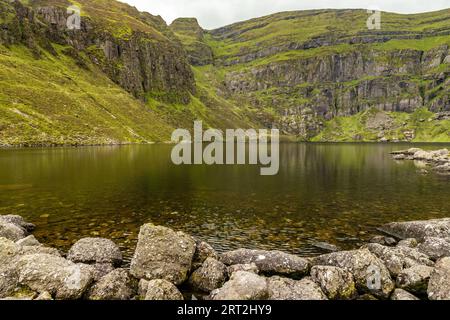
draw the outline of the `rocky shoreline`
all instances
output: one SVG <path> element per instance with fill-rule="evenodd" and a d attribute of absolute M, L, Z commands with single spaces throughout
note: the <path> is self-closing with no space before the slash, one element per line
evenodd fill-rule
<path fill-rule="evenodd" d="M 393 159 L 399 161 L 408 160 L 412 160 L 416 162 L 418 166 L 422 168 L 421 173 L 426 173 L 430 172 L 427 169 L 431 168 L 436 173 L 446 175 L 450 175 L 450 153 L 448 149 L 444 149 L 433 151 L 425 151 L 419 148 L 412 148 L 407 150 L 397 151 L 390 153 L 393 155 Z"/>
<path fill-rule="evenodd" d="M 186 300 L 190 299 L 219 300 L 368 300 L 450 300 L 450 218 L 435 220 L 391 223 L 380 228 L 381 234 L 359 249 L 350 251 L 339 251 L 310 258 L 305 258 L 277 251 L 270 251 L 241 249 L 219 254 L 208 244 L 181 232 L 164 227 L 147 224 L 141 227 L 137 246 L 129 268 L 123 268 L 122 253 L 117 245 L 110 240 L 101 238 L 84 238 L 75 243 L 66 254 L 43 245 L 31 234 L 35 226 L 27 222 L 19 215 L 0 216 L 0 298 L 8 300 L 72 300 L 77 299 L 100 300 Z"/>

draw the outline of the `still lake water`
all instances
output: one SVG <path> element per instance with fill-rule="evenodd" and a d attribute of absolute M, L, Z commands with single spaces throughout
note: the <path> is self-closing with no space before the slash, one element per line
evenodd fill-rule
<path fill-rule="evenodd" d="M 20 214 L 37 225 L 35 235 L 41 242 L 66 250 L 78 239 L 90 236 L 108 237 L 120 245 L 128 260 L 133 253 L 140 225 L 150 222 L 183 231 L 209 242 L 219 251 L 244 247 L 249 248 L 276 249 L 307 256 L 324 252 L 315 246 L 315 242 L 327 242 L 345 249 L 354 248 L 370 238 L 381 224 L 393 221 L 450 217 L 450 177 L 420 174 L 414 162 L 395 162 L 389 154 L 390 151 L 410 148 L 411 144 L 303 144 L 285 143 L 280 146 L 280 173 L 275 176 L 260 176 L 259 166 L 174 166 L 170 159 L 171 145 L 0 150 L 0 214 Z M 444 145 L 422 144 L 423 149 L 450 148 L 449 144 Z"/>

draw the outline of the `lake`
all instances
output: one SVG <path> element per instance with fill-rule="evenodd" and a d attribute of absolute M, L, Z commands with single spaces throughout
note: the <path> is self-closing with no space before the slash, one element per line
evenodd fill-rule
<path fill-rule="evenodd" d="M 277 176 L 260 176 L 259 166 L 242 165 L 226 166 L 174 166 L 170 158 L 172 146 L 164 145 L 31 149 L 0 149 L 0 214 L 19 214 L 37 225 L 35 236 L 42 242 L 66 251 L 78 239 L 89 236 L 110 238 L 120 245 L 128 261 L 133 253 L 140 225 L 149 222 L 183 231 L 210 243 L 219 251 L 241 248 L 275 249 L 306 256 L 324 253 L 316 246 L 316 242 L 327 242 L 345 249 L 355 248 L 374 236 L 376 228 L 385 223 L 404 220 L 450 217 L 450 177 L 420 173 L 420 163 L 394 161 L 388 152 L 417 146 L 428 150 L 450 148 L 450 144 L 307 144 L 283 143 L 280 147 L 280 170 Z"/>

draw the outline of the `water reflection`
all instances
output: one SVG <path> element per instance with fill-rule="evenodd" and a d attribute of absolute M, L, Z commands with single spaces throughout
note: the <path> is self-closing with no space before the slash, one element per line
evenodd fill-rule
<path fill-rule="evenodd" d="M 44 242 L 66 249 L 80 237 L 97 236 L 113 238 L 129 256 L 134 249 L 139 226 L 146 222 L 164 225 L 188 232 L 210 242 L 220 251 L 240 247 L 279 249 L 304 255 L 316 254 L 322 252 L 312 244 L 318 241 L 328 242 L 344 248 L 351 248 L 360 244 L 370 236 L 374 228 L 383 223 L 396 220 L 429 218 L 448 216 L 450 211 L 449 177 L 416 174 L 415 162 L 395 162 L 389 155 L 390 151 L 410 147 L 404 145 L 351 144 L 280 144 L 280 170 L 277 176 L 260 176 L 260 166 L 241 165 L 225 166 L 174 166 L 170 159 L 171 145 L 111 147 L 11 150 L 0 150 L 0 214 L 14 213 L 23 215 L 39 226 L 35 234 Z M 423 145 L 430 150 L 444 146 Z"/>

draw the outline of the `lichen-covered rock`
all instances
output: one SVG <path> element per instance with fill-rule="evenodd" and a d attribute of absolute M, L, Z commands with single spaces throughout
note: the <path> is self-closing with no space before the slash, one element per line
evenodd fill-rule
<path fill-rule="evenodd" d="M 21 246 L 39 246 L 41 245 L 39 241 L 32 235 L 30 235 L 25 238 L 18 240 L 16 243 Z"/>
<path fill-rule="evenodd" d="M 418 245 L 417 250 L 428 256 L 432 259 L 437 260 L 441 258 L 450 256 L 450 238 L 445 239 L 433 237 L 426 237 L 422 243 Z"/>
<path fill-rule="evenodd" d="M 227 265 L 248 264 L 255 263 L 261 273 L 267 275 L 276 275 L 285 276 L 293 278 L 300 278 L 308 272 L 309 268 L 309 264 L 306 259 L 293 255 L 278 251 L 251 250 L 247 249 L 238 249 L 240 250 L 231 251 L 221 254 L 221 261 Z"/>
<path fill-rule="evenodd" d="M 275 276 L 267 279 L 268 293 L 268 300 L 327 300 L 327 298 L 323 291 L 321 290 L 320 286 L 309 278 L 304 278 L 301 280 L 296 280 Z"/>
<path fill-rule="evenodd" d="M 10 265 L 12 260 L 17 257 L 20 253 L 20 247 L 15 243 L 13 241 L 6 238 L 0 237 L 0 268 L 3 267 L 8 266 Z"/>
<path fill-rule="evenodd" d="M 327 295 L 329 299 L 336 300 L 347 300 L 355 298 L 357 296 L 357 292 L 353 276 L 351 273 L 341 268 L 332 266 L 314 266 L 311 270 L 311 276 L 312 280 L 318 284 L 321 288 L 323 292 Z"/>
<path fill-rule="evenodd" d="M 232 275 L 229 281 L 224 284 L 224 286 L 211 292 L 210 297 L 213 300 L 263 300 L 267 299 L 268 295 L 268 290 L 266 278 L 262 277 L 250 272 L 238 271 Z"/>
<path fill-rule="evenodd" d="M 23 228 L 27 233 L 31 232 L 35 229 L 35 225 L 31 223 L 26 222 L 21 216 L 17 215 L 3 215 L 1 216 L 0 217 L 0 223 L 4 222 L 11 223 L 17 226 Z"/>
<path fill-rule="evenodd" d="M 190 236 L 182 232 L 176 232 L 168 228 L 147 224 L 142 226 L 139 235 L 137 247 L 131 263 L 131 271 L 132 275 L 139 279 L 144 278 L 148 280 L 159 279 L 167 280 L 177 285 L 181 284 L 188 279 L 188 275 L 191 270 L 193 257 L 196 249 L 196 245 L 194 239 Z"/>
<path fill-rule="evenodd" d="M 207 243 L 203 241 L 196 241 L 196 247 L 192 263 L 192 270 L 198 269 L 204 263 L 207 258 L 212 258 L 218 260 L 219 260 L 219 256 L 212 246 Z"/>
<path fill-rule="evenodd" d="M 420 221 L 400 222 L 396 222 L 387 224 L 380 228 L 383 232 L 390 234 L 398 238 L 404 239 L 409 238 L 414 238 L 423 241 L 426 237 L 430 237 L 445 238 L 450 237 L 450 218 L 445 218 L 443 219 L 439 219 Z"/>
<path fill-rule="evenodd" d="M 132 278 L 127 270 L 123 269 L 116 269 L 100 279 L 89 291 L 86 297 L 91 300 L 128 300 L 135 296 L 136 292 L 136 288 L 137 282 Z"/>
<path fill-rule="evenodd" d="M 22 228 L 21 227 L 9 222 L 1 221 L 0 222 L 0 237 L 2 237 L 13 241 L 17 241 L 26 237 L 27 236 L 27 232 Z"/>
<path fill-rule="evenodd" d="M 397 242 L 394 238 L 390 237 L 382 236 L 374 236 L 370 241 L 370 243 L 375 243 L 383 245 L 392 246 L 396 244 L 397 244 Z"/>
<path fill-rule="evenodd" d="M 390 300 L 412 301 L 419 300 L 419 298 L 418 298 L 412 294 L 402 289 L 395 289 L 391 296 Z"/>
<path fill-rule="evenodd" d="M 96 282 L 116 269 L 114 267 L 112 264 L 106 263 L 95 263 L 97 264 L 87 265 L 89 268 L 93 277 L 93 280 Z"/>
<path fill-rule="evenodd" d="M 317 257 L 312 260 L 313 265 L 324 265 L 340 267 L 348 271 L 353 275 L 357 289 L 364 293 L 369 293 L 382 298 L 388 298 L 394 288 L 394 284 L 390 275 L 389 271 L 381 260 L 367 249 L 359 249 L 361 250 L 346 251 L 338 252 L 324 255 Z"/>
<path fill-rule="evenodd" d="M 242 264 L 232 265 L 227 268 L 229 277 L 234 273 L 240 271 L 252 272 L 256 274 L 259 274 L 259 270 L 258 266 L 254 263 L 250 263 L 252 264 Z"/>
<path fill-rule="evenodd" d="M 203 265 L 192 273 L 189 279 L 189 283 L 194 289 L 205 292 L 210 292 L 218 288 L 222 287 L 226 280 L 228 275 L 227 268 L 223 263 L 215 259 L 211 258 L 207 258 Z"/>
<path fill-rule="evenodd" d="M 435 268 L 432 273 L 429 281 L 427 293 L 430 300 L 450 300 L 450 257 L 446 257 L 441 259 L 436 263 Z"/>
<path fill-rule="evenodd" d="M 139 283 L 138 284 L 138 297 L 141 299 L 145 299 L 145 296 L 147 292 L 148 286 L 149 281 L 144 279 L 140 279 Z"/>
<path fill-rule="evenodd" d="M 416 248 L 418 245 L 418 241 L 414 238 L 407 238 L 409 239 L 405 239 L 398 242 L 397 247 L 403 247 Z"/>
<path fill-rule="evenodd" d="M 41 293 L 33 300 L 44 301 L 49 301 L 53 300 L 53 298 L 49 292 L 45 291 Z"/>
<path fill-rule="evenodd" d="M 14 266 L 0 266 L 0 298 L 5 298 L 10 296 L 13 294 L 15 290 L 18 286 L 18 276 L 17 271 Z"/>
<path fill-rule="evenodd" d="M 403 270 L 397 277 L 396 283 L 399 288 L 406 290 L 413 293 L 421 294 L 427 292 L 428 284 L 431 274 L 434 270 L 432 267 L 420 265 L 417 265 L 410 268 Z"/>
<path fill-rule="evenodd" d="M 151 280 L 147 282 L 146 294 L 145 295 L 145 300 L 174 300 L 178 301 L 180 300 L 184 300 L 183 296 L 174 284 L 166 280 L 157 279 L 155 280 Z"/>
<path fill-rule="evenodd" d="M 100 238 L 85 238 L 78 241 L 73 245 L 69 251 L 67 258 L 72 261 L 78 263 L 94 264 L 95 263 L 107 263 L 112 264 L 116 266 L 120 265 L 122 261 L 122 254 L 119 248 L 115 243 L 108 239 Z"/>
<path fill-rule="evenodd" d="M 60 257 L 61 255 L 59 251 L 55 248 L 48 247 L 41 245 L 37 246 L 36 245 L 32 246 L 22 246 L 20 252 L 23 255 L 36 254 L 40 253 L 41 254 L 47 254 L 56 256 Z"/>
<path fill-rule="evenodd" d="M 395 277 L 405 269 L 417 265 L 421 265 L 432 266 L 433 262 L 425 255 L 417 250 L 413 248 L 405 247 L 388 247 L 377 244 L 369 244 L 363 247 L 366 248 L 372 253 L 382 260 L 386 266 L 389 270 L 392 276 Z"/>
<path fill-rule="evenodd" d="M 89 269 L 84 265 L 78 265 L 63 258 L 52 255 L 44 254 L 33 254 L 20 257 L 17 263 L 17 267 L 19 278 L 19 284 L 26 286 L 39 293 L 46 291 L 55 296 L 56 299 L 79 299 L 85 292 L 92 281 L 92 276 Z"/>
<path fill-rule="evenodd" d="M 0 237 L 0 298 L 4 298 L 10 296 L 17 286 L 18 284 L 18 277 L 17 270 L 15 266 L 15 261 L 20 253 L 20 247 L 12 241 L 8 239 Z"/>

